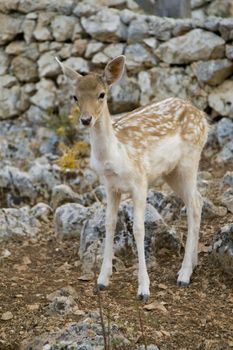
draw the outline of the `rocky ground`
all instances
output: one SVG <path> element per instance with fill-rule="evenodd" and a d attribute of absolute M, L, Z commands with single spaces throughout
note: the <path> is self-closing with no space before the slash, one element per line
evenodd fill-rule
<path fill-rule="evenodd" d="M 0 227 L 1 246 L 0 255 L 1 272 L 0 293 L 0 349 L 41 349 L 45 350 L 66 349 L 103 349 L 103 342 L 98 295 L 94 294 L 95 276 L 94 270 L 99 268 L 103 246 L 105 206 L 105 193 L 96 176 L 88 167 L 88 148 L 83 140 L 81 146 L 84 153 L 80 154 L 80 143 L 74 158 L 69 147 L 60 149 L 60 141 L 66 142 L 67 125 L 62 135 L 49 128 L 33 128 L 16 120 L 1 125 L 1 149 L 4 153 L 1 160 L 0 181 L 1 196 Z M 132 229 L 132 204 L 127 198 L 123 199 L 119 214 L 115 246 L 116 253 L 115 270 L 109 289 L 100 294 L 106 327 L 109 322 L 110 336 L 113 349 L 144 349 L 143 344 L 147 343 L 150 350 L 163 349 L 203 349 L 207 350 L 228 349 L 233 348 L 232 325 L 233 300 L 232 295 L 233 248 L 232 243 L 232 205 L 233 165 L 222 160 L 221 156 L 233 130 L 222 120 L 214 126 L 204 152 L 198 182 L 204 201 L 200 246 L 200 261 L 189 287 L 181 289 L 176 286 L 176 274 L 181 263 L 187 226 L 184 205 L 165 185 L 149 190 L 145 220 L 146 232 L 146 249 L 151 285 L 151 298 L 146 305 L 136 299 L 137 264 Z M 77 162 L 77 170 L 64 167 L 67 160 Z"/>

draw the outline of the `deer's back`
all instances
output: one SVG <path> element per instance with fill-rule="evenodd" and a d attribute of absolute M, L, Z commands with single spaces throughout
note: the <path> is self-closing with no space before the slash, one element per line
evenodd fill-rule
<path fill-rule="evenodd" d="M 194 106 L 188 101 L 176 98 L 170 98 L 159 102 L 150 104 L 144 107 L 139 108 L 129 113 L 115 119 L 113 122 L 114 129 L 117 137 L 122 143 L 135 147 L 146 148 L 148 143 L 154 143 L 162 141 L 166 137 L 173 136 L 177 134 L 180 135 L 181 139 L 197 147 L 202 149 L 206 140 L 207 134 L 207 122 L 205 117 L 205 113 Z"/>

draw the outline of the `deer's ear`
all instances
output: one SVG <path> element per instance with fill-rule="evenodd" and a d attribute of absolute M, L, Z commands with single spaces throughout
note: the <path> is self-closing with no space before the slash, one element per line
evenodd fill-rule
<path fill-rule="evenodd" d="M 76 82 L 82 77 L 82 75 L 78 73 L 74 70 L 64 65 L 58 58 L 59 57 L 55 57 L 56 62 L 57 61 L 61 68 L 63 72 L 63 73 L 66 77 L 69 82 L 74 84 Z"/>
<path fill-rule="evenodd" d="M 114 84 L 115 83 L 119 80 L 120 80 L 123 74 L 125 65 L 125 56 L 121 55 L 112 60 L 107 64 L 105 68 L 103 77 L 106 82 L 109 86 Z"/>

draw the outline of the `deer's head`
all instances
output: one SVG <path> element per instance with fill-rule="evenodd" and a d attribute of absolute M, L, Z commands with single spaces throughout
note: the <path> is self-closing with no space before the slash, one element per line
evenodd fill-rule
<path fill-rule="evenodd" d="M 77 72 L 70 68 L 66 66 L 56 58 L 57 61 L 61 67 L 63 72 L 72 88 L 71 96 L 74 102 L 79 105 L 80 111 L 80 120 L 81 124 L 87 127 L 91 127 L 95 125 L 96 121 L 103 116 L 104 109 L 107 108 L 107 95 L 109 88 L 121 78 L 124 70 L 125 60 L 125 56 L 121 55 L 110 61 L 106 66 L 102 75 L 91 73 L 85 76 L 83 76 Z"/>

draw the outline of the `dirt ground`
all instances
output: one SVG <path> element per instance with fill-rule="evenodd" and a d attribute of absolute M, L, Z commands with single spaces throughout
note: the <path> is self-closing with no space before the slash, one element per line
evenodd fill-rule
<path fill-rule="evenodd" d="M 123 333 L 134 344 L 143 342 L 139 324 L 138 305 L 143 319 L 145 337 L 148 344 L 152 343 L 157 345 L 161 350 L 177 349 L 213 350 L 233 349 L 233 282 L 231 278 L 223 273 L 219 267 L 214 265 L 208 255 L 208 247 L 215 232 L 224 224 L 232 222 L 232 213 L 222 218 L 203 220 L 201 227 L 201 232 L 199 264 L 193 275 L 192 282 L 187 288 L 180 288 L 176 286 L 176 274 L 179 269 L 183 254 L 175 254 L 163 249 L 158 252 L 156 265 L 149 268 L 149 273 L 151 281 L 151 297 L 147 304 L 153 303 L 151 310 L 147 311 L 143 303 L 137 301 L 136 295 L 137 287 L 137 279 L 135 273 L 135 266 L 131 266 L 125 260 L 126 266 L 121 272 L 114 273 L 109 288 L 102 293 L 104 310 L 110 309 L 112 322 L 117 323 Z M 72 286 L 78 294 L 78 303 L 79 309 L 85 312 L 98 309 L 96 296 L 93 292 L 94 281 L 83 281 L 78 279 L 82 274 L 79 263 L 78 249 L 80 244 L 76 238 L 62 241 L 56 239 L 52 225 L 46 225 L 37 239 L 15 238 L 2 244 L 2 248 L 7 248 L 12 255 L 1 262 L 0 297 L 0 315 L 8 311 L 12 312 L 13 318 L 7 321 L 0 320 L 0 349 L 17 350 L 24 339 L 32 338 L 45 332 L 63 328 L 67 323 L 80 321 L 84 316 L 72 314 L 65 316 L 48 314 L 47 309 L 49 302 L 45 296 L 65 286 Z M 187 229 L 186 218 L 181 218 L 174 223 L 178 232 L 185 234 Z M 213 185 L 212 191 L 208 196 L 216 205 L 218 198 L 218 192 Z M 215 175 L 221 177 L 226 169 L 219 169 Z"/>

